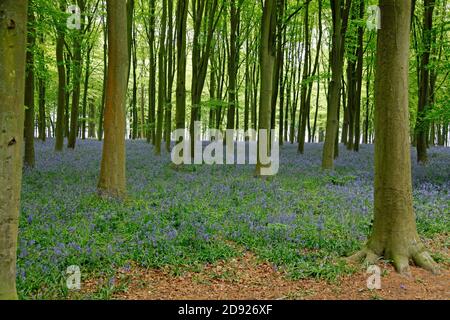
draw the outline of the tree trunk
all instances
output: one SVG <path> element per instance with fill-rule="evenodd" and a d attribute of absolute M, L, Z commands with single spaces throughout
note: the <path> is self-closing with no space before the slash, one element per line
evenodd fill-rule
<path fill-rule="evenodd" d="M 161 27 L 159 40 L 158 69 L 158 102 L 157 119 L 156 128 L 155 147 L 155 151 L 156 155 L 161 155 L 161 145 L 162 135 L 165 104 L 166 102 L 166 77 L 165 58 L 166 54 L 165 49 L 166 25 L 167 13 L 167 0 L 163 0 L 162 6 L 163 10 L 161 20 Z"/>
<path fill-rule="evenodd" d="M 178 0 L 177 6 L 176 21 L 177 53 L 177 73 L 176 96 L 176 129 L 185 129 L 186 95 L 186 64 L 187 60 L 186 45 L 187 23 L 187 17 L 189 4 L 189 0 Z"/>
<path fill-rule="evenodd" d="M 102 17 L 103 31 L 103 82 L 102 95 L 101 104 L 99 109 L 98 139 L 100 142 L 103 138 L 104 122 L 104 114 L 106 95 L 106 89 L 107 77 L 108 69 L 107 71 L 108 55 L 107 57 L 108 49 L 108 28 L 107 24 Z"/>
<path fill-rule="evenodd" d="M 34 64 L 35 38 L 35 19 L 34 12 L 30 9 L 28 12 L 28 24 L 27 43 L 26 64 L 25 103 L 26 110 L 25 111 L 24 135 L 25 141 L 25 148 L 24 165 L 30 167 L 34 167 L 35 161 L 34 138 L 34 126 L 35 114 L 34 109 L 35 77 Z"/>
<path fill-rule="evenodd" d="M 0 1 L 0 80 L 0 130 L 0 184 L 3 188 L 0 197 L 0 300 L 10 300 L 17 299 L 16 284 L 16 266 L 17 244 L 22 173 L 22 151 L 23 147 L 25 76 L 27 21 L 27 1 L 4 0 Z"/>
<path fill-rule="evenodd" d="M 58 87 L 57 110 L 57 115 L 55 133 L 55 151 L 62 151 L 64 142 L 64 117 L 66 101 L 65 99 L 66 93 L 66 74 L 64 62 L 64 46 L 65 30 L 61 23 L 57 25 L 56 55 L 56 59 L 58 74 Z M 64 1 L 60 0 L 60 10 L 63 11 L 65 10 L 65 6 Z"/>
<path fill-rule="evenodd" d="M 435 4 L 435 0 L 424 0 L 423 29 L 423 50 L 420 57 L 419 80 L 419 95 L 417 119 L 415 128 L 416 134 L 417 162 L 424 164 L 428 161 L 427 150 L 427 134 L 429 125 L 425 118 L 428 107 L 430 95 L 430 89 L 429 85 L 430 73 L 429 66 L 430 60 L 431 44 L 433 21 L 433 13 Z"/>
<path fill-rule="evenodd" d="M 258 134 L 258 151 L 256 169 L 256 175 L 261 176 L 265 168 L 270 166 L 270 164 L 261 164 L 260 151 L 263 142 L 267 145 L 264 148 L 269 156 L 270 152 L 270 134 L 267 132 L 268 141 L 262 141 L 260 134 L 261 130 L 265 130 L 270 131 L 271 125 L 271 103 L 273 84 L 272 86 L 276 49 L 275 45 L 276 29 L 276 22 L 277 18 L 276 11 L 276 0 L 265 0 L 261 28 L 261 45 L 260 54 L 261 76 L 260 99 L 259 121 Z"/>
<path fill-rule="evenodd" d="M 304 42 L 303 40 L 304 48 L 304 61 L 303 74 L 301 88 L 301 102 L 299 115 L 298 128 L 298 151 L 300 154 L 304 154 L 305 137 L 306 133 L 306 125 L 307 119 L 309 112 L 309 105 L 307 105 L 307 91 L 309 86 L 307 82 L 309 78 L 311 65 L 310 60 L 310 46 L 309 23 L 309 2 L 305 2 L 304 27 Z"/>
<path fill-rule="evenodd" d="M 392 260 L 397 271 L 403 273 L 409 273 L 409 260 L 413 259 L 417 265 L 433 271 L 437 270 L 436 266 L 431 257 L 425 250 L 417 232 L 412 197 L 411 167 L 409 133 L 408 82 L 409 41 L 411 1 L 380 0 L 381 16 L 381 28 L 378 32 L 376 73 L 375 84 L 375 133 L 376 137 L 375 146 L 374 219 L 373 230 L 365 249 L 353 256 L 351 260 L 358 260 L 365 257 L 368 263 L 375 263 L 380 256 Z"/>
<path fill-rule="evenodd" d="M 339 125 L 338 112 L 341 88 L 341 79 L 343 72 L 343 64 L 345 40 L 345 33 L 347 25 L 349 11 L 351 4 L 351 0 L 347 0 L 344 10 L 341 5 L 344 0 L 332 0 L 331 3 L 332 7 L 333 25 L 333 34 L 331 58 L 332 77 L 330 85 L 328 98 L 327 117 L 325 142 L 323 147 L 322 166 L 323 169 L 334 169 L 335 147 L 335 143 Z"/>
<path fill-rule="evenodd" d="M 236 99 L 236 91 L 238 56 L 238 50 L 237 46 L 238 34 L 237 35 L 239 25 L 240 13 L 236 6 L 236 0 L 230 0 L 230 18 L 231 22 L 230 35 L 230 42 L 228 56 L 228 100 L 227 123 L 227 129 L 234 129 L 235 127 Z"/>
<path fill-rule="evenodd" d="M 361 106 L 362 84 L 363 65 L 364 51 L 363 45 L 364 33 L 364 28 L 360 25 L 358 28 L 358 37 L 357 58 L 356 77 L 355 82 L 356 80 L 355 101 L 354 99 L 355 107 L 354 130 L 354 140 L 353 147 L 354 151 L 358 152 L 359 148 L 361 132 L 360 126 L 361 116 Z M 362 21 L 364 18 L 364 0 L 359 1 L 359 19 Z"/>
<path fill-rule="evenodd" d="M 172 127 L 172 99 L 174 76 L 175 69 L 174 66 L 174 46 L 173 13 L 173 2 L 168 0 L 168 15 L 169 19 L 168 24 L 168 34 L 167 49 L 168 53 L 167 64 L 167 79 L 166 102 L 166 116 L 165 121 L 166 151 L 170 152 L 171 137 Z"/>
<path fill-rule="evenodd" d="M 127 26 L 126 3 L 121 0 L 110 0 L 107 2 L 108 36 L 108 57 L 109 63 L 108 68 L 106 100 L 104 120 L 105 137 L 103 147 L 101 166 L 98 188 L 99 192 L 102 196 L 122 198 L 126 195 L 125 160 L 125 113 L 127 81 L 127 74 L 129 67 L 129 63 L 126 34 Z"/>

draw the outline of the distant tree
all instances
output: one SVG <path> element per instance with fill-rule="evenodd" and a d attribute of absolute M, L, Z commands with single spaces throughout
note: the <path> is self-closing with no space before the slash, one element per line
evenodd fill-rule
<path fill-rule="evenodd" d="M 35 86 L 35 60 L 34 55 L 36 39 L 35 25 L 35 15 L 31 6 L 33 1 L 29 2 L 30 7 L 28 11 L 28 23 L 27 42 L 26 65 L 25 101 L 26 110 L 25 111 L 25 126 L 24 130 L 25 144 L 25 149 L 24 164 L 29 167 L 34 167 L 35 161 L 34 138 L 35 110 L 34 112 L 35 104 L 34 100 Z"/>

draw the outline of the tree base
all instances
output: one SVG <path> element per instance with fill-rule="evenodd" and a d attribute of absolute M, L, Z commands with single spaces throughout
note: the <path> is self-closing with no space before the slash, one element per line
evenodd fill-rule
<path fill-rule="evenodd" d="M 384 256 L 379 254 L 367 246 L 349 257 L 345 258 L 346 262 L 353 264 L 362 263 L 365 265 L 371 265 L 375 264 L 384 257 L 391 260 L 398 273 L 410 276 L 409 263 L 411 259 L 415 265 L 436 274 L 440 273 L 438 266 L 429 253 L 429 252 L 424 249 L 422 245 L 418 245 L 417 248 L 410 248 L 413 250 L 406 250 L 403 252 L 415 252 L 409 256 L 408 254 L 392 252 L 389 256 Z"/>

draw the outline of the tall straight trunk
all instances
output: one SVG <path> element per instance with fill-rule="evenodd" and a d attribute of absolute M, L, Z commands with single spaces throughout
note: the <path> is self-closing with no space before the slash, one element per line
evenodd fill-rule
<path fill-rule="evenodd" d="M 98 140 L 103 140 L 104 120 L 104 113 L 106 98 L 107 71 L 108 55 L 107 57 L 108 49 L 108 27 L 106 23 L 104 18 L 102 18 L 103 32 L 103 83 L 101 103 L 99 110 L 98 136 Z"/>
<path fill-rule="evenodd" d="M 312 77 L 315 77 L 317 72 L 319 71 L 319 61 L 321 49 L 321 44 L 323 32 L 322 31 L 322 0 L 318 0 L 318 34 L 319 32 L 316 49 L 316 53 L 314 65 L 312 73 Z M 318 110 L 319 88 L 320 77 L 318 77 L 317 84 L 316 108 L 315 112 L 312 132 L 309 132 L 309 142 L 313 143 L 316 127 Z M 312 80 L 309 84 L 309 88 L 307 104 L 308 104 L 308 109 L 310 109 L 310 99 L 314 82 Z"/>
<path fill-rule="evenodd" d="M 0 2 L 0 75 L 0 122 L 0 184 L 3 188 L 0 197 L 0 300 L 17 300 L 16 283 L 16 264 L 18 231 L 22 173 L 22 156 L 24 124 L 24 109 L 26 46 L 27 26 L 27 11 L 28 5 L 27 1 L 4 0 Z"/>
<path fill-rule="evenodd" d="M 304 28 L 304 59 L 304 63 L 302 80 L 301 91 L 301 103 L 299 115 L 298 128 L 298 152 L 302 154 L 304 153 L 304 149 L 306 130 L 306 125 L 307 119 L 309 112 L 309 105 L 307 105 L 307 90 L 309 86 L 307 82 L 309 78 L 310 74 L 310 69 L 311 65 L 310 60 L 310 45 L 309 22 L 309 2 L 305 2 Z"/>
<path fill-rule="evenodd" d="M 133 76 L 132 99 L 132 139 L 136 139 L 138 136 L 138 122 L 137 99 L 137 54 L 136 27 L 133 21 L 132 42 L 132 54 Z"/>
<path fill-rule="evenodd" d="M 145 88 L 144 84 L 141 84 L 141 96 L 140 115 L 140 138 L 143 139 L 145 138 Z"/>
<path fill-rule="evenodd" d="M 247 132 L 249 127 L 250 104 L 251 96 L 251 90 L 250 85 L 251 87 L 250 76 L 250 48 L 249 37 L 247 37 L 246 42 L 246 47 L 245 68 L 245 87 L 244 96 L 245 94 L 244 101 L 244 131 Z"/>
<path fill-rule="evenodd" d="M 353 138 L 354 134 L 355 122 L 356 94 L 355 95 L 356 87 L 356 64 L 352 57 L 352 60 L 348 61 L 347 72 L 347 98 L 346 113 L 348 117 L 348 130 L 344 139 L 346 142 L 348 151 L 353 149 Z"/>
<path fill-rule="evenodd" d="M 238 29 L 240 17 L 240 12 L 236 6 L 236 0 L 230 0 L 230 40 L 228 56 L 228 100 L 227 123 L 227 129 L 235 129 L 235 124 L 236 102 L 237 79 L 238 53 L 238 49 L 237 45 L 238 37 Z"/>
<path fill-rule="evenodd" d="M 273 77 L 276 51 L 275 43 L 276 31 L 276 23 L 277 19 L 276 10 L 276 0 L 265 0 L 261 27 L 261 43 L 260 54 L 261 76 L 259 121 L 258 132 L 258 151 L 256 169 L 256 175 L 261 176 L 270 164 L 262 164 L 260 157 L 260 150 L 263 146 L 262 143 L 266 144 L 263 150 L 266 150 L 268 155 L 270 152 L 270 134 L 267 133 L 267 141 L 260 140 L 261 134 L 261 130 L 265 130 L 270 131 L 271 125 L 271 100 L 273 92 Z"/>
<path fill-rule="evenodd" d="M 252 86 L 253 90 L 252 95 L 251 114 L 251 128 L 256 130 L 257 128 L 257 119 L 258 121 L 257 112 L 258 88 L 260 81 L 260 65 L 256 63 L 253 64 L 252 77 Z M 257 50 L 254 50 L 256 55 Z"/>
<path fill-rule="evenodd" d="M 45 111 L 46 105 L 46 76 L 45 76 L 47 68 L 44 61 L 42 64 L 43 74 L 38 75 L 38 103 L 39 107 L 38 122 L 38 130 L 39 136 L 38 136 L 40 140 L 45 141 L 46 139 L 46 123 L 47 125 L 46 116 L 46 109 Z M 42 60 L 45 61 L 45 53 L 43 48 L 44 44 L 44 35 L 42 32 L 39 37 L 40 46 L 39 50 Z"/>
<path fill-rule="evenodd" d="M 75 148 L 76 140 L 78 132 L 79 113 L 79 109 L 81 86 L 81 74 L 82 70 L 81 59 L 82 59 L 81 52 L 81 46 L 79 43 L 79 39 L 74 41 L 73 71 L 72 72 L 73 80 L 72 103 L 70 111 L 70 128 L 69 132 L 68 141 L 68 148 L 73 149 Z M 69 128 L 69 118 L 66 117 L 67 121 L 67 125 Z M 67 114 L 69 109 L 66 109 Z"/>
<path fill-rule="evenodd" d="M 73 86 L 72 101 L 70 129 L 68 143 L 68 148 L 75 149 L 76 139 L 78 134 L 79 114 L 80 95 L 81 89 L 82 67 L 82 32 L 84 32 L 83 19 L 81 19 L 81 31 L 75 33 L 73 48 Z M 83 16 L 85 9 L 85 5 L 84 0 L 78 0 L 78 5 Z"/>
<path fill-rule="evenodd" d="M 28 25 L 27 42 L 26 65 L 25 100 L 25 117 L 24 130 L 25 146 L 24 165 L 30 167 L 34 167 L 35 161 L 34 138 L 34 120 L 35 116 L 34 107 L 35 79 L 34 62 L 34 55 L 36 39 L 35 32 L 35 19 L 34 12 L 32 12 L 32 7 L 28 11 Z"/>
<path fill-rule="evenodd" d="M 87 122 L 86 120 L 88 109 L 87 111 L 88 105 L 88 97 L 87 99 L 88 93 L 89 84 L 90 70 L 90 65 L 91 53 L 92 47 L 89 47 L 87 51 L 86 62 L 85 72 L 84 83 L 83 96 L 82 107 L 82 111 L 81 130 L 81 138 L 84 140 L 86 136 L 86 126 Z"/>
<path fill-rule="evenodd" d="M 47 125 L 46 116 L 46 81 L 43 77 L 39 77 L 38 82 L 38 93 L 39 99 L 38 97 L 39 109 L 39 114 L 38 116 L 39 118 L 38 122 L 39 126 L 38 132 L 39 130 L 39 139 L 45 142 L 46 138 L 46 123 Z"/>
<path fill-rule="evenodd" d="M 172 126 L 172 99 L 174 76 L 174 41 L 173 18 L 173 2 L 168 0 L 168 18 L 169 16 L 168 25 L 168 33 L 167 50 L 168 54 L 167 63 L 167 79 L 166 102 L 165 132 L 166 140 L 166 151 L 170 151 L 171 138 Z"/>
<path fill-rule="evenodd" d="M 333 34 L 331 58 L 332 79 L 331 79 L 328 97 L 327 116 L 326 130 L 324 148 L 323 146 L 322 165 L 323 169 L 334 169 L 335 147 L 336 137 L 339 125 L 338 112 L 341 88 L 341 80 L 343 72 L 343 64 L 345 40 L 345 35 L 348 19 L 349 12 L 351 4 L 351 0 L 347 0 L 344 8 L 341 7 L 344 0 L 332 0 L 331 3 L 332 7 L 333 25 Z"/>
<path fill-rule="evenodd" d="M 148 123 L 147 142 L 155 143 L 155 124 L 156 102 L 156 68 L 155 45 L 155 0 L 150 0 L 149 6 L 150 6 L 149 26 L 148 31 L 149 57 L 149 108 Z"/>
<path fill-rule="evenodd" d="M 408 87 L 410 20 L 411 1 L 380 0 L 381 16 L 381 28 L 378 32 L 375 87 L 375 133 L 376 137 L 375 146 L 374 212 L 374 219 L 372 233 L 365 248 L 353 256 L 352 260 L 359 260 L 365 257 L 368 264 L 376 263 L 380 256 L 392 260 L 397 271 L 403 273 L 409 273 L 409 259 L 414 260 L 415 264 L 433 271 L 438 270 L 430 255 L 426 252 L 416 229 L 415 215 L 413 209 L 409 131 Z"/>
<path fill-rule="evenodd" d="M 276 108 L 278 97 L 278 92 L 280 88 L 280 77 L 283 73 L 283 66 L 284 62 L 283 49 L 284 45 L 282 37 L 283 19 L 285 6 L 284 4 L 284 0 L 276 0 L 277 6 L 276 10 L 277 14 L 276 46 L 276 56 L 274 64 L 274 72 L 273 74 L 274 78 L 272 82 L 273 88 L 272 87 L 271 110 L 271 129 L 275 129 L 276 123 Z"/>
<path fill-rule="evenodd" d="M 435 5 L 435 0 L 424 0 L 423 29 L 422 43 L 423 49 L 420 57 L 419 80 L 419 95 L 417 119 L 415 128 L 416 134 L 417 162 L 424 164 L 428 161 L 427 148 L 427 133 L 429 128 L 429 124 L 425 119 L 426 113 L 430 100 L 430 68 L 429 68 L 431 48 L 431 43 L 433 23 L 433 13 Z"/>
<path fill-rule="evenodd" d="M 64 117 L 64 137 L 68 139 L 70 132 L 69 133 L 70 126 L 70 104 L 71 84 L 72 64 L 72 60 L 71 56 L 69 52 L 68 51 L 65 55 L 66 75 L 66 87 L 65 96 Z"/>
<path fill-rule="evenodd" d="M 207 68 L 211 50 L 213 36 L 217 23 L 217 16 L 220 16 L 220 10 L 218 13 L 218 0 L 213 0 L 209 1 L 205 0 L 192 1 L 194 30 L 192 54 L 192 74 L 191 97 L 191 115 L 190 124 L 191 146 L 191 155 L 194 156 L 194 122 L 201 120 L 201 98 L 206 78 Z M 204 26 L 205 32 L 202 32 L 202 26 L 206 19 L 206 25 Z"/>
<path fill-rule="evenodd" d="M 88 138 L 95 138 L 95 132 L 96 126 L 95 119 L 96 109 L 92 99 L 89 99 L 88 104 L 88 109 L 89 107 L 88 114 L 88 119 L 89 117 L 88 124 Z"/>
<path fill-rule="evenodd" d="M 163 0 L 162 7 L 163 8 L 161 20 L 161 27 L 159 39 L 158 68 L 158 100 L 157 121 L 156 126 L 155 149 L 155 153 L 160 156 L 161 153 L 161 145 L 163 126 L 163 119 L 166 100 L 166 77 L 165 58 L 166 54 L 165 47 L 166 30 L 167 10 L 167 0 Z"/>
<path fill-rule="evenodd" d="M 120 0 L 108 0 L 107 5 L 108 43 L 108 67 L 107 86 L 104 122 L 105 136 L 104 140 L 98 189 L 99 193 L 103 196 L 110 197 L 123 198 L 126 194 L 125 161 L 125 136 L 126 132 L 125 123 L 125 113 L 126 97 L 129 62 L 126 33 L 127 25 L 126 5 L 124 1 Z"/>
<path fill-rule="evenodd" d="M 354 141 L 353 145 L 354 147 L 354 151 L 358 152 L 359 148 L 361 132 L 360 126 L 361 120 L 361 103 L 363 75 L 363 68 L 364 50 L 363 46 L 364 32 L 364 28 L 360 25 L 358 28 L 358 40 L 357 57 L 356 78 L 356 82 L 355 101 L 354 99 L 355 107 L 354 130 Z M 363 21 L 364 15 L 364 0 L 359 1 L 359 19 Z"/>
<path fill-rule="evenodd" d="M 56 59 L 58 74 L 57 115 L 55 133 L 55 151 L 62 151 L 64 142 L 64 122 L 66 99 L 66 74 L 64 60 L 64 53 L 65 31 L 64 27 L 61 22 L 57 26 L 56 54 Z M 65 12 L 65 6 L 64 1 L 60 0 L 60 10 Z"/>
<path fill-rule="evenodd" d="M 135 3 L 134 0 L 123 0 L 126 1 L 126 5 L 127 27 L 127 31 L 126 29 L 127 38 L 128 58 L 129 60 L 127 66 L 128 64 L 127 79 L 127 86 L 128 84 L 130 75 L 131 67 L 133 39 L 133 34 L 134 12 L 134 7 Z"/>
<path fill-rule="evenodd" d="M 176 23 L 177 62 L 177 73 L 176 96 L 176 129 L 185 129 L 186 97 L 186 64 L 187 60 L 186 45 L 187 23 L 187 17 L 189 4 L 189 0 L 178 0 L 177 4 Z"/>

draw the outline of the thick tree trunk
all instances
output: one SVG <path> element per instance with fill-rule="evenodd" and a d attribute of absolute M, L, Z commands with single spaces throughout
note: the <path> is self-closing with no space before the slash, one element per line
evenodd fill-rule
<path fill-rule="evenodd" d="M 27 13 L 27 1 L 4 0 L 0 1 L 0 80 L 0 128 L 0 184 L 2 188 L 0 195 L 0 300 L 8 300 L 17 299 L 16 284 L 16 260 L 22 173 L 22 158 L 24 119 L 25 67 L 26 57 Z"/>
<path fill-rule="evenodd" d="M 376 73 L 375 86 L 375 132 L 376 136 L 375 149 L 374 216 L 373 230 L 365 249 L 353 256 L 351 260 L 358 260 L 365 257 L 368 263 L 375 263 L 380 256 L 393 260 L 396 270 L 402 273 L 409 273 L 409 260 L 413 259 L 416 264 L 433 271 L 437 270 L 436 266 L 429 254 L 425 251 L 416 229 L 415 215 L 413 210 L 409 132 L 408 85 L 409 38 L 411 1 L 380 0 L 381 16 L 381 28 L 378 32 Z"/>
<path fill-rule="evenodd" d="M 108 55 L 109 59 L 108 69 L 104 127 L 105 131 L 105 135 L 98 188 L 100 194 L 104 196 L 122 198 L 126 195 L 125 158 L 125 113 L 127 81 L 127 76 L 129 60 L 128 56 L 126 32 L 127 26 L 126 3 L 121 0 L 110 0 L 107 2 L 108 36 Z"/>

